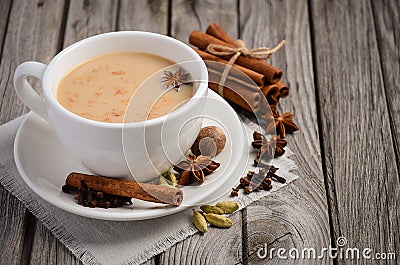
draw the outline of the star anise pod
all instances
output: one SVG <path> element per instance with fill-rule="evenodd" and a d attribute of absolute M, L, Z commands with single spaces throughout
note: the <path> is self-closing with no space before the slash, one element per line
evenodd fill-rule
<path fill-rule="evenodd" d="M 275 131 L 281 138 L 285 138 L 286 137 L 286 133 L 291 133 L 300 129 L 298 127 L 293 121 L 294 116 L 291 112 L 287 112 L 281 115 L 278 111 L 274 111 L 271 113 L 266 115 L 266 118 L 265 116 L 267 126 L 266 127 L 266 133 L 272 133 Z"/>
<path fill-rule="evenodd" d="M 180 68 L 174 73 L 171 71 L 164 71 L 165 76 L 161 78 L 161 81 L 166 89 L 173 88 L 177 91 L 180 91 L 180 86 L 183 84 L 189 84 L 187 85 L 193 84 L 189 81 L 191 77 L 190 73 L 186 73 Z"/>
<path fill-rule="evenodd" d="M 265 136 L 260 133 L 254 130 L 253 135 L 253 139 L 252 146 L 258 150 L 257 156 L 256 160 L 264 159 L 268 160 L 274 157 L 278 157 L 283 155 L 285 151 L 284 148 L 287 144 L 287 142 L 285 139 L 281 139 L 280 136 L 272 136 L 268 141 Z"/>
<path fill-rule="evenodd" d="M 240 183 L 237 187 L 232 189 L 231 196 L 238 196 L 239 189 L 244 189 L 244 192 L 248 194 L 254 191 L 267 190 L 267 191 L 272 189 L 272 180 L 275 180 L 281 183 L 285 183 L 287 181 L 282 177 L 276 175 L 278 168 L 274 167 L 273 165 L 269 165 L 268 168 L 260 168 L 258 172 L 248 171 L 247 176 L 240 178 Z"/>
<path fill-rule="evenodd" d="M 179 178 L 178 185 L 189 185 L 195 181 L 202 183 L 204 182 L 206 176 L 214 172 L 221 164 L 216 162 L 210 158 L 206 156 L 201 155 L 197 157 L 194 155 L 188 155 L 187 159 L 181 161 L 172 168 L 179 173 Z"/>

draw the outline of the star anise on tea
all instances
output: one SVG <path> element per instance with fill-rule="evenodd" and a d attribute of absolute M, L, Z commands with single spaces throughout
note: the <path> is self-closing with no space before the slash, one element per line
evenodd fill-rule
<path fill-rule="evenodd" d="M 221 164 L 216 162 L 210 158 L 206 156 L 201 155 L 196 157 L 195 155 L 188 155 L 187 159 L 181 161 L 172 168 L 179 173 L 179 179 L 178 184 L 186 186 L 196 181 L 199 183 L 203 183 L 206 176 L 214 172 Z"/>
<path fill-rule="evenodd" d="M 265 136 L 263 134 L 259 133 L 255 130 L 253 133 L 253 139 L 252 146 L 258 150 L 256 161 L 261 160 L 259 159 L 264 159 L 268 160 L 274 157 L 278 157 L 283 155 L 285 151 L 284 148 L 287 144 L 287 142 L 285 139 L 281 139 L 280 136 L 271 136 L 269 140 L 267 140 Z"/>
<path fill-rule="evenodd" d="M 180 67 L 178 70 L 173 73 L 172 71 L 164 71 L 164 77 L 161 78 L 161 82 L 162 82 L 165 89 L 174 88 L 176 91 L 180 91 L 180 86 L 184 84 L 189 84 L 187 85 L 193 84 L 189 81 L 191 77 L 190 73 L 185 73 Z"/>
<path fill-rule="evenodd" d="M 286 137 L 286 133 L 291 133 L 300 129 L 298 127 L 293 121 L 294 116 L 291 112 L 287 112 L 281 115 L 278 111 L 274 111 L 271 113 L 266 115 L 266 118 L 265 116 L 267 126 L 266 127 L 266 133 L 272 133 L 275 131 L 281 138 L 285 138 Z"/>
<path fill-rule="evenodd" d="M 231 196 L 238 196 L 239 189 L 244 189 L 244 192 L 248 194 L 254 191 L 259 191 L 264 190 L 268 191 L 272 189 L 272 180 L 275 180 L 281 183 L 285 183 L 287 181 L 282 177 L 276 175 L 278 168 L 271 165 L 267 168 L 260 168 L 258 172 L 252 171 L 248 171 L 247 175 L 240 179 L 240 183 L 237 187 L 232 189 Z"/>

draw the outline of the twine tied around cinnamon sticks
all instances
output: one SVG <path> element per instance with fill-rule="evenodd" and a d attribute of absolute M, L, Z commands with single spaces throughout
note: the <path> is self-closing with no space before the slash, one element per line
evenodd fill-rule
<path fill-rule="evenodd" d="M 262 60 L 266 60 L 270 58 L 272 54 L 273 54 L 283 47 L 287 43 L 283 39 L 278 45 L 271 49 L 265 47 L 261 47 L 254 49 L 248 49 L 242 40 L 239 39 L 235 41 L 237 47 L 235 48 L 230 47 L 222 45 L 213 44 L 209 44 L 205 50 L 214 55 L 226 56 L 233 55 L 228 62 L 223 72 L 218 86 L 218 91 L 223 98 L 224 94 L 223 92 L 225 83 L 231 67 L 239 57 L 241 55 Z"/>

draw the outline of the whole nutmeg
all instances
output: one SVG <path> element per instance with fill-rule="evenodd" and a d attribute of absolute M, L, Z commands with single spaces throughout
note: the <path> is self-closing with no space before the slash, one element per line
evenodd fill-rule
<path fill-rule="evenodd" d="M 226 143 L 226 137 L 222 129 L 218 127 L 214 126 L 208 126 L 202 128 L 194 143 L 191 148 L 192 153 L 197 156 L 202 155 L 212 157 L 216 155 L 222 151 Z"/>

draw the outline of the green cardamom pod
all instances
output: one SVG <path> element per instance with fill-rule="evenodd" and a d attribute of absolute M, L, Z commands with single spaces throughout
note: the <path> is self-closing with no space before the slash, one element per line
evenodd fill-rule
<path fill-rule="evenodd" d="M 207 223 L 203 215 L 195 210 L 193 208 L 193 222 L 196 227 L 199 231 L 203 233 L 207 232 Z"/>
<path fill-rule="evenodd" d="M 177 177 L 176 179 L 176 175 L 169 171 L 167 173 L 166 171 L 163 175 L 167 180 L 174 184 L 177 184 L 178 182 Z"/>
<path fill-rule="evenodd" d="M 159 181 L 158 184 L 164 186 L 176 186 L 178 182 L 175 175 L 171 172 L 168 171 L 164 173 L 159 177 Z"/>
<path fill-rule="evenodd" d="M 216 207 L 217 207 L 223 210 L 225 214 L 229 214 L 234 212 L 235 211 L 239 209 L 239 204 L 235 202 L 231 201 L 222 201 L 218 203 L 217 202 Z"/>
<path fill-rule="evenodd" d="M 165 186 L 170 186 L 167 180 L 162 176 L 159 178 L 159 183 L 157 184 Z"/>
<path fill-rule="evenodd" d="M 225 213 L 224 210 L 216 206 L 206 205 L 204 205 L 199 208 L 205 213 L 224 214 Z"/>
<path fill-rule="evenodd" d="M 232 226 L 233 224 L 232 220 L 224 216 L 216 214 L 211 213 L 209 214 L 204 214 L 204 215 L 208 222 L 217 227 L 226 228 L 228 228 Z"/>

